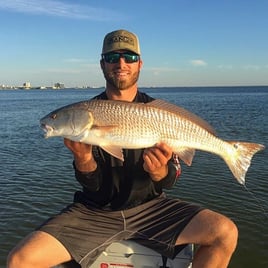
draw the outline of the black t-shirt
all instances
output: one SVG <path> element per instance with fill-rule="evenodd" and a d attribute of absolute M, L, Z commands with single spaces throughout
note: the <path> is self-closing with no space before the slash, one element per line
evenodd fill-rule
<path fill-rule="evenodd" d="M 124 162 L 112 156 L 97 146 L 93 146 L 92 150 L 95 160 L 97 163 L 97 169 L 93 172 L 81 172 L 75 169 L 75 175 L 77 180 L 83 187 L 83 192 L 77 192 L 75 196 L 75 201 L 77 201 L 93 205 L 100 208 L 103 207 L 108 207 L 114 210 L 130 208 L 150 200 L 161 194 L 163 188 L 170 188 L 174 183 L 176 179 L 176 169 L 170 160 L 168 164 L 169 170 L 167 177 L 157 183 L 153 181 L 148 173 L 143 170 L 143 149 L 123 149 L 124 158 Z M 136 96 L 133 102 L 141 102 L 146 103 L 152 101 L 153 98 L 144 93 L 138 91 Z M 107 99 L 106 93 L 104 92 L 94 98 L 95 99 Z"/>

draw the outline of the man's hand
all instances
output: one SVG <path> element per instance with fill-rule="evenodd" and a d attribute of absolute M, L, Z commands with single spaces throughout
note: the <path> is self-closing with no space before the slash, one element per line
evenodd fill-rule
<path fill-rule="evenodd" d="M 167 144 L 163 143 L 158 143 L 160 144 L 157 144 L 153 147 L 145 149 L 144 152 L 143 156 L 144 162 L 143 166 L 145 171 L 149 173 L 153 181 L 159 181 L 165 177 L 168 173 L 168 168 L 167 164 L 169 160 L 172 156 L 172 150 Z"/>
<path fill-rule="evenodd" d="M 92 145 L 87 144 L 79 142 L 75 142 L 65 138 L 64 141 L 65 146 L 73 153 L 74 157 L 75 165 L 78 170 L 82 172 L 91 172 L 95 170 L 97 166 L 97 165 L 92 154 Z"/>

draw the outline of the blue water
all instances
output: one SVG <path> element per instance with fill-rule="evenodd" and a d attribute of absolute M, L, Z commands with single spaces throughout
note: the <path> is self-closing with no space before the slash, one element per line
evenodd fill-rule
<path fill-rule="evenodd" d="M 81 90 L 69 89 L 67 90 L 0 90 L 0 181 L 1 185 L 0 190 L 0 231 L 1 235 L 0 260 L 0 268 L 5 267 L 6 256 L 13 246 L 23 237 L 50 216 L 56 213 L 72 200 L 73 192 L 80 188 L 74 177 L 72 166 L 72 156 L 64 146 L 61 138 L 44 139 L 42 131 L 39 127 L 39 119 L 49 112 L 63 105 L 90 98 L 102 90 Z M 182 164 L 183 174 L 178 182 L 168 194 L 198 203 L 222 213 L 233 219 L 237 223 L 239 230 L 239 244 L 229 267 L 236 268 L 268 267 L 268 259 L 267 254 L 268 242 L 268 155 L 267 149 L 255 155 L 250 168 L 247 174 L 246 183 L 247 190 L 235 180 L 224 162 L 217 156 L 202 152 L 197 153 L 190 168 Z M 268 87 L 208 87 L 200 88 L 170 88 L 142 89 L 154 97 L 164 99 L 186 108 L 196 113 L 212 124 L 221 138 L 228 140 L 237 140 L 261 143 L 267 146 L 268 142 Z"/>

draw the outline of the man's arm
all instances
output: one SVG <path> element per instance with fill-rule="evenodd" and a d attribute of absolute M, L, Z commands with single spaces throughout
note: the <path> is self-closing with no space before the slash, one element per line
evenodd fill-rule
<path fill-rule="evenodd" d="M 76 169 L 80 171 L 81 172 L 92 172 L 96 170 L 97 166 L 97 164 L 92 154 L 92 145 L 84 144 L 86 143 L 76 142 L 72 141 L 68 139 L 64 139 L 64 143 L 67 148 L 73 153 L 74 157 L 74 162 Z"/>
<path fill-rule="evenodd" d="M 172 156 L 172 150 L 169 146 L 164 143 L 160 143 L 155 146 L 150 148 L 145 149 L 143 154 L 144 162 L 143 166 L 145 171 L 149 173 L 152 180 L 159 183 L 163 184 L 163 187 L 171 187 L 177 179 L 176 173 L 176 169 L 170 160 Z M 73 153 L 74 157 L 74 164 L 76 172 L 76 177 L 79 182 L 88 189 L 93 190 L 93 187 L 96 191 L 99 188 L 101 181 L 100 175 L 97 168 L 97 164 L 92 154 L 92 145 L 72 141 L 68 139 L 64 139 L 64 143 L 67 148 Z"/>
<path fill-rule="evenodd" d="M 74 159 L 73 163 L 75 171 L 75 176 L 78 182 L 89 191 L 94 192 L 99 191 L 102 183 L 102 175 L 101 171 L 96 162 L 92 154 L 92 145 L 72 141 L 68 139 L 64 139 L 64 143 L 67 148 L 73 153 Z"/>

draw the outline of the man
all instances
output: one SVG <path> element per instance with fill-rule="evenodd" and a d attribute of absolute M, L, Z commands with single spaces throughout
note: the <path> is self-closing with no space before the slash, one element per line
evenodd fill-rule
<path fill-rule="evenodd" d="M 83 268 L 88 267 L 111 242 L 127 239 L 135 240 L 139 243 L 155 250 L 165 256 L 173 257 L 180 248 L 189 243 L 193 243 L 199 245 L 193 261 L 193 267 L 202 267 L 223 268 L 227 266 L 236 246 L 238 234 L 235 224 L 229 219 L 217 213 L 183 201 L 168 198 L 163 194 L 162 189 L 171 187 L 176 181 L 177 171 L 172 161 L 172 151 L 166 144 L 160 143 L 151 148 L 143 150 L 124 150 L 125 161 L 123 162 L 113 157 L 98 147 L 64 139 L 64 144 L 73 152 L 75 174 L 76 178 L 83 187 L 83 191 L 75 192 L 74 203 L 67 207 L 58 215 L 50 219 L 21 242 L 10 254 L 8 260 L 8 268 L 51 267 L 74 259 Z M 138 39 L 136 35 L 125 30 L 119 30 L 110 33 L 105 36 L 100 64 L 106 81 L 106 90 L 95 98 L 126 101 L 131 102 L 148 102 L 153 99 L 145 94 L 138 91 L 137 83 L 142 64 Z"/>

